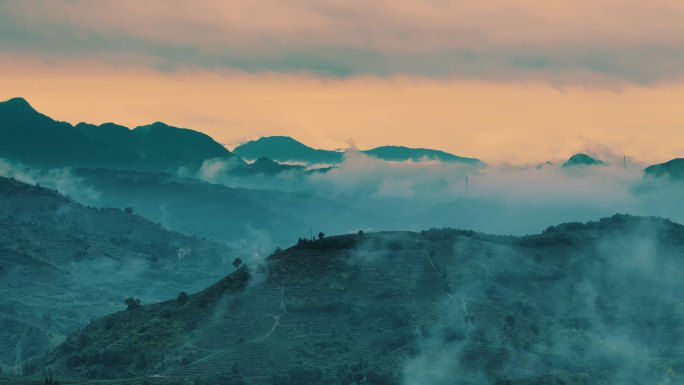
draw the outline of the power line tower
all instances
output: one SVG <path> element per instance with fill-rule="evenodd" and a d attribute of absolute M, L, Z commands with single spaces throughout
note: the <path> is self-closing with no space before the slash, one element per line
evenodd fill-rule
<path fill-rule="evenodd" d="M 20 342 L 18 340 L 16 344 L 15 359 L 15 375 L 19 376 L 23 376 L 22 358 L 22 354 Z"/>

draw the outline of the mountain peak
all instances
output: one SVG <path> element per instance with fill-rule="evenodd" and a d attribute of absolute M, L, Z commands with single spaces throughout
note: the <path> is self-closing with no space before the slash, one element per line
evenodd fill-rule
<path fill-rule="evenodd" d="M 254 160 L 265 157 L 278 162 L 299 162 L 312 164 L 323 163 L 339 163 L 342 159 L 342 153 L 337 151 L 321 150 L 312 148 L 304 144 L 289 136 L 270 136 L 268 137 L 262 137 L 256 140 L 249 141 L 235 148 L 232 152 L 245 159 Z"/>
<path fill-rule="evenodd" d="M 603 165 L 607 164 L 603 161 L 595 158 L 583 153 L 576 153 L 570 157 L 567 161 L 563 163 L 562 167 L 566 168 L 576 166 L 586 166 Z"/>
<path fill-rule="evenodd" d="M 36 113 L 37 111 L 29 104 L 27 100 L 22 97 L 15 97 L 3 102 L 0 102 L 0 106 L 3 106 L 14 111 L 20 111 Z"/>

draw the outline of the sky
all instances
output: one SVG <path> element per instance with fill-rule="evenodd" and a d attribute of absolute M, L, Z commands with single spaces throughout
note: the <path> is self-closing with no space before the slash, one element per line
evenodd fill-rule
<path fill-rule="evenodd" d="M 397 0 L 247 1 L 9 1 L 0 2 L 0 100 L 22 95 L 38 110 L 62 121 L 100 123 L 112 121 L 132 127 L 156 121 L 203 131 L 230 148 L 241 142 L 267 135 L 289 135 L 316 148 L 343 148 L 350 138 L 362 149 L 388 144 L 435 148 L 492 162 L 520 164 L 565 159 L 575 152 L 605 150 L 651 163 L 684 156 L 684 22 L 684 2 L 662 0 L 534 1 L 483 0 L 476 2 L 438 0 L 416 1 Z"/>

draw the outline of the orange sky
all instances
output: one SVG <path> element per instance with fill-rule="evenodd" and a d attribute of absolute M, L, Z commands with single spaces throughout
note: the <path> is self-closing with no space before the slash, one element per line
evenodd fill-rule
<path fill-rule="evenodd" d="M 493 162 L 532 163 L 566 158 L 575 151 L 592 150 L 603 156 L 627 154 L 649 164 L 684 156 L 684 22 L 684 2 L 669 0 L 548 0 L 455 2 L 440 0 L 320 0 L 198 1 L 182 0 L 102 0 L 95 2 L 76 0 L 0 2 L 0 98 L 23 96 L 39 110 L 61 121 L 100 123 L 110 121 L 132 126 L 159 121 L 203 131 L 229 146 L 264 135 L 290 135 L 310 145 L 325 148 L 341 148 L 352 138 L 361 149 L 386 144 L 436 148 Z"/>
<path fill-rule="evenodd" d="M 82 121 L 97 123 L 112 121 L 132 127 L 160 120 L 175 125 L 203 131 L 230 147 L 236 143 L 264 135 L 290 135 L 310 145 L 323 148 L 345 147 L 347 139 L 353 139 L 362 149 L 384 144 L 431 147 L 492 162 L 532 163 L 549 159 L 565 158 L 575 151 L 596 149 L 599 144 L 607 146 L 618 155 L 625 154 L 647 162 L 657 162 L 684 155 L 684 83 L 644 87 L 603 88 L 553 87 L 538 82 L 504 83 L 395 77 L 391 78 L 359 77 L 340 79 L 323 79 L 300 75 L 267 74 L 253 75 L 234 73 L 223 75 L 191 72 L 167 74 L 143 69 L 79 69 L 57 68 L 49 71 L 13 64 L 12 77 L 3 77 L 0 89 L 0 99 L 23 95 L 38 110 L 56 119 L 76 123 Z"/>

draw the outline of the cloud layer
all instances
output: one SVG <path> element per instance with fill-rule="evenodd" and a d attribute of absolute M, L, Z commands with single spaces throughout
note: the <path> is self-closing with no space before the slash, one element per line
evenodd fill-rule
<path fill-rule="evenodd" d="M 364 75 L 404 75 L 493 80 L 541 80 L 550 82 L 593 84 L 606 81 L 647 83 L 667 81 L 684 75 L 684 5 L 675 1 L 602 0 L 598 1 L 551 2 L 490 0 L 477 2 L 423 1 L 349 1 L 331 0 L 316 2 L 297 0 L 273 1 L 159 1 L 139 2 L 126 0 L 93 2 L 79 1 L 13 1 L 0 4 L 0 52 L 6 55 L 25 55 L 57 62 L 77 57 L 119 65 L 132 62 L 148 64 L 162 70 L 197 69 L 299 73 L 304 72 L 340 77 Z"/>

